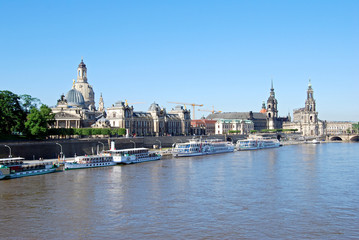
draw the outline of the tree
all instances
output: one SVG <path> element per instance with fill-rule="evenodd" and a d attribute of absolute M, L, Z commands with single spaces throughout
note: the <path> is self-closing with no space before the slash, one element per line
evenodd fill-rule
<path fill-rule="evenodd" d="M 10 91 L 4 90 L 6 91 L 0 91 L 0 134 L 10 134 L 14 132 L 22 132 L 24 128 L 24 124 L 26 117 L 26 115 L 22 108 L 19 100 L 20 100 L 19 96 L 15 94 Z"/>
<path fill-rule="evenodd" d="M 20 103 L 22 108 L 26 114 L 30 113 L 30 110 L 35 107 L 36 109 L 40 103 L 41 105 L 41 101 L 37 98 L 34 98 L 27 94 L 22 94 L 24 95 L 20 95 Z"/>
<path fill-rule="evenodd" d="M 48 126 L 54 122 L 54 115 L 49 107 L 43 104 L 39 109 L 32 107 L 27 117 L 27 121 L 25 123 L 25 131 L 28 137 L 33 138 L 45 138 L 48 134 Z"/>
<path fill-rule="evenodd" d="M 352 124 L 352 126 L 353 130 L 357 133 L 359 133 L 359 122 L 356 124 Z"/>

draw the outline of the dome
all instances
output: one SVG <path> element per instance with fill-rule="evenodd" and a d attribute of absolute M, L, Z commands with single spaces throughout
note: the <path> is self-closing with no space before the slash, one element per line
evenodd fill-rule
<path fill-rule="evenodd" d="M 175 108 L 175 110 L 182 110 L 185 108 L 181 105 L 176 105 Z"/>
<path fill-rule="evenodd" d="M 159 105 L 154 102 L 154 103 L 151 104 L 148 110 L 149 111 L 160 111 L 161 110 L 159 106 Z"/>
<path fill-rule="evenodd" d="M 266 113 L 268 111 L 264 108 L 263 107 L 260 111 L 260 113 Z"/>
<path fill-rule="evenodd" d="M 67 93 L 66 98 L 68 105 L 77 106 L 84 106 L 85 104 L 84 98 L 81 92 L 80 92 L 73 88 Z"/>
<path fill-rule="evenodd" d="M 82 59 L 81 62 L 78 67 L 81 68 L 86 68 L 86 66 L 83 61 Z"/>

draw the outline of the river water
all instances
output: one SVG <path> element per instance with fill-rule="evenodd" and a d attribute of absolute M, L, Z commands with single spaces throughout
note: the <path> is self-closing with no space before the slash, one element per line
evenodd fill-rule
<path fill-rule="evenodd" d="M 239 152 L 208 156 L 170 159 L 131 165 L 78 170 L 0 181 L 0 239 L 7 239 L 359 239 L 359 143 L 328 143 L 316 145 L 295 145 L 266 150 Z"/>

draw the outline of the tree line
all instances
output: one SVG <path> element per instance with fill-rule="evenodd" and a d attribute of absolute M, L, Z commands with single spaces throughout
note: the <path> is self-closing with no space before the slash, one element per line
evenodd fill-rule
<path fill-rule="evenodd" d="M 10 91 L 5 90 L 0 92 L 0 139 L 26 138 L 29 139 L 44 139 L 49 136 L 69 136 L 74 135 L 83 136 L 98 135 L 121 136 L 126 134 L 126 130 L 122 128 L 51 128 L 49 127 L 55 123 L 55 116 L 50 108 L 38 99 L 26 94 L 22 95 L 18 95 Z"/>
<path fill-rule="evenodd" d="M 6 138 L 10 136 L 21 136 L 29 138 L 45 138 L 48 134 L 49 125 L 54 122 L 54 115 L 49 107 L 43 103 L 38 99 L 26 94 L 22 95 L 18 95 L 10 91 L 5 90 L 0 92 L 0 138 Z"/>
<path fill-rule="evenodd" d="M 73 135 L 82 136 L 101 135 L 116 136 L 122 136 L 126 134 L 126 129 L 122 128 L 52 128 L 50 129 L 49 130 L 48 135 L 63 136 L 69 136 Z"/>

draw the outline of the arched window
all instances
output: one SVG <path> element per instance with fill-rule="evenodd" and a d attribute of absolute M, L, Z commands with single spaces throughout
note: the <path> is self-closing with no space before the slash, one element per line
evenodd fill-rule
<path fill-rule="evenodd" d="M 313 116 L 310 116 L 310 121 L 313 121 Z"/>
<path fill-rule="evenodd" d="M 271 118 L 271 113 L 268 113 L 268 117 Z"/>

